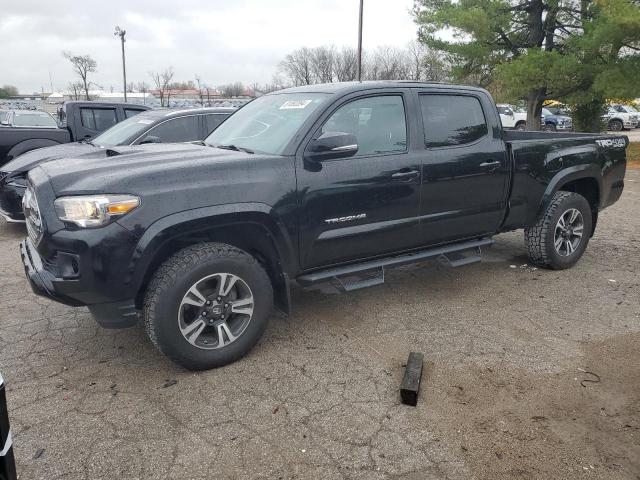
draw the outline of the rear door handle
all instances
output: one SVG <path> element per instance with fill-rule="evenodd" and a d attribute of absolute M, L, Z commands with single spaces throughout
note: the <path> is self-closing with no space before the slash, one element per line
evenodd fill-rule
<path fill-rule="evenodd" d="M 501 162 L 499 161 L 495 161 L 491 162 L 484 162 L 479 165 L 481 167 L 496 167 L 500 166 Z"/>
<path fill-rule="evenodd" d="M 391 175 L 392 179 L 401 179 L 414 178 L 418 176 L 419 175 L 419 171 L 415 170 L 411 170 L 403 169 Z"/>

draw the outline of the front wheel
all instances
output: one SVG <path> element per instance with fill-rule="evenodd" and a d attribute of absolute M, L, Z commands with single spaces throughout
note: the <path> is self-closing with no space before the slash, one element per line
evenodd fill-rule
<path fill-rule="evenodd" d="M 552 123 L 546 123 L 542 128 L 543 131 L 548 132 L 555 132 L 556 130 L 556 126 Z"/>
<path fill-rule="evenodd" d="M 611 120 L 608 125 L 609 130 L 614 131 L 621 131 L 624 129 L 624 125 L 622 121 L 618 120 Z"/>
<path fill-rule="evenodd" d="M 535 225 L 525 229 L 525 241 L 530 262 L 541 267 L 559 270 L 569 268 L 576 264 L 583 254 L 587 246 L 592 229 L 592 215 L 590 206 L 587 200 L 577 193 L 561 191 L 556 193 L 546 210 L 540 217 Z"/>
<path fill-rule="evenodd" d="M 266 328 L 273 305 L 273 292 L 269 277 L 257 260 L 247 253 L 232 246 L 218 243 L 204 243 L 185 248 L 167 260 L 153 276 L 146 293 L 143 313 L 147 333 L 157 348 L 175 362 L 191 370 L 204 370 L 225 365 L 241 358 L 257 343 Z"/>

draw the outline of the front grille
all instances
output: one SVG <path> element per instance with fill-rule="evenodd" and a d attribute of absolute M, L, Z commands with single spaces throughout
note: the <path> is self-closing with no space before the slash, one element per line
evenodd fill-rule
<path fill-rule="evenodd" d="M 28 236 L 35 245 L 38 241 L 42 233 L 42 223 L 36 196 L 30 184 L 26 190 L 23 199 L 23 208 Z"/>

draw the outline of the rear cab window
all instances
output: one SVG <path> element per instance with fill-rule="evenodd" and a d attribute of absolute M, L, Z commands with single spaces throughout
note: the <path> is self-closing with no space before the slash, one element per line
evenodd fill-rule
<path fill-rule="evenodd" d="M 423 121 L 425 144 L 426 148 L 453 147 L 473 143 L 488 135 L 489 129 L 480 101 L 477 97 L 470 95 L 448 94 L 421 94 L 419 98 Z"/>
<path fill-rule="evenodd" d="M 84 107 L 80 109 L 80 117 L 82 126 L 88 129 L 96 131 L 104 131 L 117 123 L 116 111 L 115 108 L 90 108 Z"/>

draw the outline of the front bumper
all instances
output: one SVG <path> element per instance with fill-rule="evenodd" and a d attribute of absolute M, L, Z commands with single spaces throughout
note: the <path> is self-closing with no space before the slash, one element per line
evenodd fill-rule
<path fill-rule="evenodd" d="M 85 304 L 59 291 L 61 282 L 70 282 L 77 283 L 77 280 L 65 280 L 61 278 L 57 278 L 53 273 L 46 269 L 40 256 L 34 247 L 31 240 L 27 238 L 20 243 L 20 252 L 26 276 L 34 293 L 40 296 L 42 296 L 70 306 L 81 306 Z M 70 286 L 67 284 L 66 290 Z"/>
<path fill-rule="evenodd" d="M 557 124 L 556 126 L 556 130 L 561 131 L 572 131 L 573 127 L 572 128 L 572 124 Z"/>
<path fill-rule="evenodd" d="M 58 264 L 54 265 L 50 262 L 43 261 L 30 239 L 28 238 L 20 243 L 20 252 L 27 278 L 34 293 L 69 306 L 87 306 L 98 323 L 105 328 L 125 328 L 137 324 L 137 313 L 133 299 L 95 303 L 82 299 L 89 299 L 96 293 L 91 290 L 91 284 L 85 278 L 84 281 L 78 266 L 76 271 L 71 267 L 78 257 L 74 255 L 61 252 L 57 258 Z"/>

